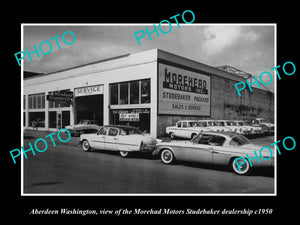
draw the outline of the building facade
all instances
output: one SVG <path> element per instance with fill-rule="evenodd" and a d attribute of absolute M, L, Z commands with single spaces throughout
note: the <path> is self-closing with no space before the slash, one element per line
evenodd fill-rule
<path fill-rule="evenodd" d="M 167 52 L 157 49 L 153 49 L 144 52 L 129 54 L 60 71 L 24 79 L 23 96 L 23 123 L 26 129 L 32 128 L 34 121 L 38 121 L 40 130 L 54 130 L 69 124 L 73 125 L 84 119 L 96 120 L 99 125 L 114 124 L 122 124 L 135 126 L 155 137 L 165 135 L 165 127 L 174 125 L 179 119 L 243 119 L 257 117 L 263 117 L 273 122 L 274 112 L 274 93 L 254 87 L 253 93 L 246 89 L 239 98 L 234 84 L 245 79 L 207 65 Z M 65 93 L 72 93 L 71 101 L 49 101 L 49 95 L 56 95 Z"/>

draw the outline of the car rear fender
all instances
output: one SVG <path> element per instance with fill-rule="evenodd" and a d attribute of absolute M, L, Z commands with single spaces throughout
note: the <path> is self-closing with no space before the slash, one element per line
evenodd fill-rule
<path fill-rule="evenodd" d="M 124 136 L 119 136 L 118 143 L 118 150 L 121 151 L 138 151 L 140 147 L 142 140 L 135 140 L 122 137 Z"/>

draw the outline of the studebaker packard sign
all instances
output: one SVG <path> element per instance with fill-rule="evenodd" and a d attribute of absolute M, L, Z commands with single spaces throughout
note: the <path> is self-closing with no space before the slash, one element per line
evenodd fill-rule
<path fill-rule="evenodd" d="M 183 115 L 204 116 L 210 116 L 210 76 L 205 75 L 187 70 L 159 63 L 159 75 L 158 79 L 159 85 L 159 94 L 158 98 L 159 104 L 159 114 Z"/>

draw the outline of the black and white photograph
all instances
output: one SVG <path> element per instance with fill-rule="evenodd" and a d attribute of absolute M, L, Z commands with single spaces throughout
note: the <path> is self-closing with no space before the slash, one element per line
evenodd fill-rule
<path fill-rule="evenodd" d="M 29 149 L 28 143 L 34 144 L 37 153 L 33 157 L 31 151 L 27 151 L 28 159 L 23 160 L 23 194 L 131 194 L 186 195 L 197 194 L 231 194 L 235 195 L 260 194 L 271 195 L 276 193 L 276 154 L 267 150 L 259 152 L 260 148 L 274 142 L 275 108 L 274 73 L 270 69 L 275 67 L 276 24 L 185 24 L 167 23 L 158 25 L 142 24 L 74 24 L 23 24 L 23 52 L 18 56 L 23 64 L 23 107 L 24 149 Z M 49 135 L 54 138 L 60 135 L 66 140 L 69 135 L 69 142 L 61 143 L 57 138 L 55 144 L 51 142 Z M 135 32 L 147 35 L 139 40 L 140 48 L 134 35 Z M 254 150 L 263 155 L 264 159 L 255 158 Z M 264 71 L 271 71 L 264 76 L 254 76 Z M 235 84 L 241 82 L 241 87 L 235 88 Z M 36 143 L 36 138 L 45 138 Z M 249 82 L 249 87 L 242 89 Z"/>
<path fill-rule="evenodd" d="M 209 6 L 202 3 L 192 7 L 185 4 L 158 5 L 141 2 L 124 6 L 115 2 L 113 7 L 99 3 L 91 5 L 86 2 L 80 4 L 73 2 L 34 5 L 31 1 L 26 6 L 11 7 L 3 19 L 4 70 L 2 86 L 2 127 L 5 158 L 4 183 L 6 199 L 3 214 L 8 218 L 20 218 L 24 222 L 68 221 L 101 223 L 118 219 L 123 223 L 128 219 L 158 223 L 175 218 L 177 222 L 198 222 L 228 219 L 232 222 L 261 222 L 263 218 L 269 223 L 282 217 L 291 219 L 298 214 L 298 207 L 291 204 L 296 197 L 298 164 L 297 141 L 297 44 L 296 14 L 292 4 L 284 3 L 277 7 L 265 6 L 252 2 L 235 5 L 215 2 Z"/>

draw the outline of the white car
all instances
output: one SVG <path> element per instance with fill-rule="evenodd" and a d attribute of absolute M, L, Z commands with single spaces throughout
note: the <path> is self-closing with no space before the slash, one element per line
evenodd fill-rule
<path fill-rule="evenodd" d="M 200 120 L 198 121 L 203 123 L 205 127 L 209 128 L 211 131 L 218 132 L 232 132 L 232 130 L 230 128 L 226 127 L 222 124 L 219 123 L 215 120 Z"/>
<path fill-rule="evenodd" d="M 260 127 L 251 126 L 248 122 L 241 120 L 235 120 L 234 122 L 233 120 L 235 126 L 240 126 L 245 135 L 249 135 L 258 134 L 262 133 L 262 128 Z"/>
<path fill-rule="evenodd" d="M 273 123 L 267 123 L 265 119 L 263 118 L 256 118 L 255 120 L 254 118 L 251 122 L 254 124 L 261 124 L 267 126 L 269 128 L 269 132 L 272 133 L 274 132 L 274 127 L 275 127 Z"/>
<path fill-rule="evenodd" d="M 269 153 L 262 153 L 262 157 L 269 159 L 257 161 L 257 160 L 248 161 L 248 156 L 252 159 L 256 157 L 255 153 L 260 150 L 262 146 L 252 144 L 247 138 L 240 134 L 211 132 L 203 132 L 190 141 L 182 141 L 162 142 L 157 144 L 157 148 L 152 155 L 159 155 L 163 164 L 171 164 L 178 160 L 179 161 L 183 161 L 194 162 L 203 164 L 222 165 L 231 167 L 234 172 L 239 175 L 245 175 L 250 173 L 253 167 L 274 167 L 274 152 L 271 157 Z"/>
<path fill-rule="evenodd" d="M 260 127 L 255 127 L 244 121 L 239 121 L 223 120 L 219 120 L 221 121 L 228 127 L 232 129 L 232 132 L 244 135 L 251 134 L 262 134 L 263 132 L 262 128 Z M 250 133 L 250 129 L 251 131 L 253 133 Z"/>
<path fill-rule="evenodd" d="M 96 124 L 96 121 L 94 120 L 81 120 L 78 124 L 65 126 L 65 128 L 69 130 L 72 136 L 80 136 L 82 134 L 92 133 L 96 133 L 100 128 L 100 126 Z"/>
<path fill-rule="evenodd" d="M 231 130 L 231 132 L 241 134 L 245 134 L 243 129 L 240 128 L 242 127 L 235 125 L 236 124 L 232 121 L 228 120 L 218 120 L 219 123 L 224 124 L 224 126 L 230 128 Z"/>
<path fill-rule="evenodd" d="M 82 134 L 80 137 L 80 144 L 82 145 L 83 151 L 87 152 L 93 149 L 97 149 L 115 151 L 119 151 L 122 157 L 127 157 L 133 152 L 147 152 L 152 153 L 156 148 L 157 140 L 145 134 L 137 128 L 129 126 L 113 125 L 109 125 L 105 126 L 101 126 L 97 133 L 89 134 Z"/>
<path fill-rule="evenodd" d="M 207 131 L 211 131 L 211 129 L 204 127 L 203 123 L 199 121 L 195 120 L 180 120 L 182 121 L 178 121 L 175 126 L 166 127 L 166 133 L 172 138 L 170 139 L 174 139 L 177 137 L 189 139 L 193 139 L 196 136 L 201 132 Z"/>

